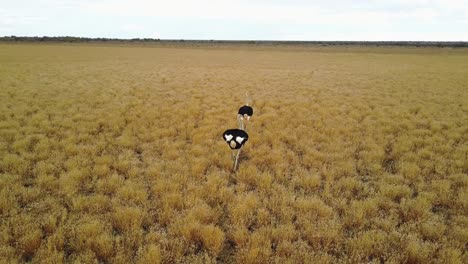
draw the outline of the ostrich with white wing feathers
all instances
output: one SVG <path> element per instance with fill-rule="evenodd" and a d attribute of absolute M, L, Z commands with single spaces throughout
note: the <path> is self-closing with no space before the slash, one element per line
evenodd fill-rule
<path fill-rule="evenodd" d="M 238 161 L 242 146 L 248 141 L 249 136 L 245 130 L 246 126 L 245 122 L 249 121 L 253 114 L 253 108 L 249 104 L 252 100 L 246 92 L 246 105 L 242 106 L 238 111 L 237 117 L 239 126 L 239 129 L 230 129 L 226 130 L 223 134 L 223 138 L 227 144 L 228 144 L 232 151 L 232 157 L 234 161 L 233 167 L 233 171 L 236 171 Z M 233 154 L 237 151 L 237 154 Z"/>
<path fill-rule="evenodd" d="M 238 160 L 241 150 L 241 149 L 246 142 L 247 142 L 249 137 L 247 133 L 243 130 L 239 129 L 227 129 L 223 134 L 223 138 L 225 141 L 229 146 L 233 152 L 232 153 L 232 157 L 234 161 L 233 167 L 233 171 L 236 171 Z M 238 152 L 235 154 L 236 150 Z"/>

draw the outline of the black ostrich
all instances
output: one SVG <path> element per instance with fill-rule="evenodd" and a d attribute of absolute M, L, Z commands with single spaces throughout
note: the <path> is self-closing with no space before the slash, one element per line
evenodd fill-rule
<path fill-rule="evenodd" d="M 234 161 L 233 167 L 233 171 L 236 171 L 238 160 L 241 150 L 243 146 L 248 140 L 248 134 L 244 130 L 238 129 L 227 129 L 223 134 L 223 138 L 227 144 L 228 144 L 232 151 L 232 157 Z M 237 149 L 237 153 L 235 155 L 235 153 Z"/>
<path fill-rule="evenodd" d="M 241 117 L 248 120 L 252 117 L 253 113 L 253 108 L 248 105 L 243 105 L 245 106 L 240 107 L 238 113 Z"/>
<path fill-rule="evenodd" d="M 240 149 L 248 140 L 248 134 L 244 130 L 238 129 L 228 129 L 223 133 L 223 137 L 226 142 L 230 147 L 232 150 L 236 149 Z"/>
<path fill-rule="evenodd" d="M 237 116 L 240 129 L 245 129 L 246 125 L 244 124 L 244 120 L 249 121 L 253 114 L 253 109 L 252 107 L 248 105 L 243 105 L 245 106 L 240 107 Z"/>

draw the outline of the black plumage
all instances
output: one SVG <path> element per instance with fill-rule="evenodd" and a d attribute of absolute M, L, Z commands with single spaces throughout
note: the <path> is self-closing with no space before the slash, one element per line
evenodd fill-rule
<path fill-rule="evenodd" d="M 253 108 L 247 105 L 243 105 L 245 106 L 240 107 L 238 113 L 238 114 L 243 116 L 246 115 L 249 117 L 252 117 L 253 113 Z"/>
<path fill-rule="evenodd" d="M 244 130 L 236 129 L 227 129 L 223 134 L 223 138 L 230 147 L 232 149 L 240 149 L 248 140 L 248 134 Z"/>

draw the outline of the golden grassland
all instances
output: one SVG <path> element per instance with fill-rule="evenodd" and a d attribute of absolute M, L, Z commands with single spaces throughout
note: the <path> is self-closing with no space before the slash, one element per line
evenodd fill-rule
<path fill-rule="evenodd" d="M 87 45 L 0 45 L 0 262 L 71 263 L 235 263 L 468 263 L 468 49 L 329 47 L 254 47 L 241 46 L 201 47 L 179 46 L 154 47 Z M 250 137 L 242 152 L 238 173 L 231 173 L 232 162 L 229 148 L 221 137 L 224 130 L 237 127 L 236 114 L 248 91 L 253 98 L 254 116 L 248 127 Z"/>

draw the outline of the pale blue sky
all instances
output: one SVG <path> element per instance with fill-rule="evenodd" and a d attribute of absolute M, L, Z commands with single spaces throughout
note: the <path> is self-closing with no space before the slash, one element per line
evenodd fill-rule
<path fill-rule="evenodd" d="M 285 40 L 410 40 L 433 41 L 468 41 L 468 0 L 354 0 L 321 1 L 317 0 L 237 0 L 161 1 L 141 0 L 35 0 L 16 0 L 12 1 L 0 0 L 0 36 L 65 36 L 131 38 L 192 39 Z"/>

